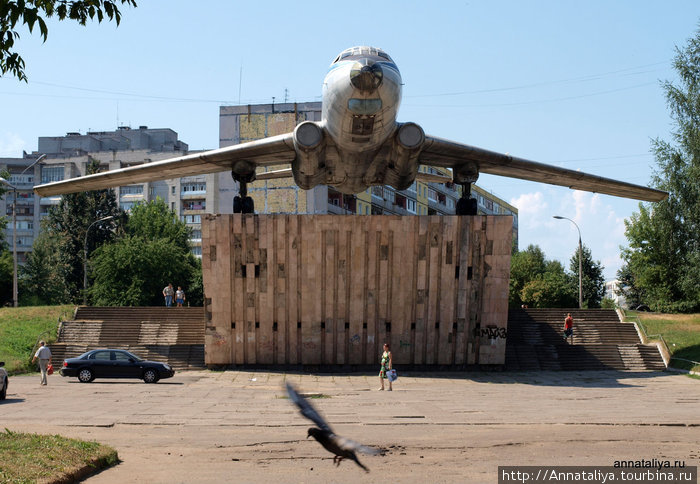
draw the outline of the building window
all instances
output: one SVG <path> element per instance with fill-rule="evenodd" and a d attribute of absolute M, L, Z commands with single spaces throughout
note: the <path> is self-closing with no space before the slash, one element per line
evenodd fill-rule
<path fill-rule="evenodd" d="M 41 171 L 41 175 L 42 183 L 46 183 L 58 181 L 62 181 L 64 178 L 64 166 L 42 166 Z"/>
<path fill-rule="evenodd" d="M 19 230 L 33 230 L 34 226 L 34 225 L 33 221 L 17 221 L 16 223 L 18 231 Z M 11 226 L 12 225 L 8 226 L 11 227 Z"/>
<path fill-rule="evenodd" d="M 13 185 L 22 184 L 33 184 L 34 176 L 32 175 L 21 175 L 11 174 L 10 176 L 10 180 L 9 180 Z"/>
<path fill-rule="evenodd" d="M 189 194 L 206 193 L 206 183 L 201 182 L 199 183 L 187 183 L 181 185 L 181 194 Z M 174 186 L 173 189 L 174 191 Z"/>
<path fill-rule="evenodd" d="M 120 187 L 120 195 L 130 195 L 143 194 L 143 185 L 130 185 L 128 186 L 124 186 Z"/>
<path fill-rule="evenodd" d="M 201 240 L 202 235 L 201 230 L 197 229 L 198 230 L 193 230 L 191 234 L 191 239 L 194 240 Z"/>
<path fill-rule="evenodd" d="M 201 215 L 182 215 L 180 220 L 188 224 L 200 224 L 201 222 Z"/>
<path fill-rule="evenodd" d="M 407 204 L 406 208 L 408 212 L 415 213 L 416 213 L 416 201 L 411 199 L 407 199 Z"/>
<path fill-rule="evenodd" d="M 183 209 L 186 210 L 205 210 L 206 208 L 206 201 L 203 199 L 199 200 L 187 200 L 183 202 Z"/>
<path fill-rule="evenodd" d="M 193 246 L 191 250 L 192 253 L 196 256 L 201 256 L 202 254 L 202 250 L 201 246 Z"/>
<path fill-rule="evenodd" d="M 386 188 L 384 190 L 384 199 L 387 201 L 391 202 L 392 204 L 395 203 L 395 194 L 394 190 Z"/>
<path fill-rule="evenodd" d="M 171 188 L 171 194 L 174 195 L 175 195 L 176 191 L 176 187 L 173 185 Z"/>

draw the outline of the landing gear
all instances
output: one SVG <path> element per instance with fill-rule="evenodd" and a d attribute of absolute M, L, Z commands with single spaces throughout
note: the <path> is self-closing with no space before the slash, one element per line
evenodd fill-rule
<path fill-rule="evenodd" d="M 247 195 L 247 182 L 243 181 L 240 181 L 239 195 L 234 197 L 233 204 L 233 213 L 254 214 L 254 202 L 252 198 Z"/>
<path fill-rule="evenodd" d="M 472 216 L 477 215 L 477 201 L 475 198 L 471 198 L 471 183 L 462 183 L 462 195 L 457 202 L 455 211 L 456 215 L 470 215 Z"/>

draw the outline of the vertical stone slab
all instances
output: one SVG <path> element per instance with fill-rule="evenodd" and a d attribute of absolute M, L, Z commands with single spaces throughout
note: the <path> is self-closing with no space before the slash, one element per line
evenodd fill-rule
<path fill-rule="evenodd" d="M 300 259 L 299 255 L 301 246 L 300 229 L 299 225 L 300 219 L 298 216 L 287 216 L 287 226 L 288 230 L 285 245 L 288 260 L 287 283 L 288 331 L 287 351 L 289 355 L 289 364 L 301 364 L 301 318 L 299 308 L 300 299 L 299 294 L 300 289 L 299 284 Z"/>

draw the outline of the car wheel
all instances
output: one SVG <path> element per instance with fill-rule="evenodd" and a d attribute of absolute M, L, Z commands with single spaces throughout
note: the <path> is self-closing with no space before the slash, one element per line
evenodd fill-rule
<path fill-rule="evenodd" d="M 145 383 L 156 383 L 159 379 L 158 373 L 154 370 L 152 369 L 148 369 L 144 371 L 143 375 L 143 379 Z"/>
<path fill-rule="evenodd" d="M 1 392 L 0 390 L 0 400 L 4 400 L 6 399 L 6 395 L 8 383 L 6 377 L 3 382 L 3 387 Z"/>
<path fill-rule="evenodd" d="M 88 383 L 93 381 L 94 380 L 94 376 L 93 372 L 89 369 L 88 368 L 84 368 L 79 371 L 78 376 L 79 381 L 83 383 Z"/>

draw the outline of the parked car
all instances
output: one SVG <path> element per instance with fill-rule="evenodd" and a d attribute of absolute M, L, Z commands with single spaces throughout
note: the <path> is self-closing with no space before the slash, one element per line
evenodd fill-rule
<path fill-rule="evenodd" d="M 142 379 L 147 383 L 154 383 L 163 378 L 169 378 L 174 375 L 174 371 L 168 364 L 144 360 L 125 350 L 113 349 L 97 349 L 86 352 L 78 357 L 65 359 L 59 373 L 65 377 L 77 377 L 80 382 L 87 383 L 91 382 L 96 378 L 135 378 Z"/>
<path fill-rule="evenodd" d="M 4 400 L 6 397 L 8 385 L 9 381 L 7 371 L 3 368 L 5 364 L 4 362 L 0 362 L 0 400 Z"/>

